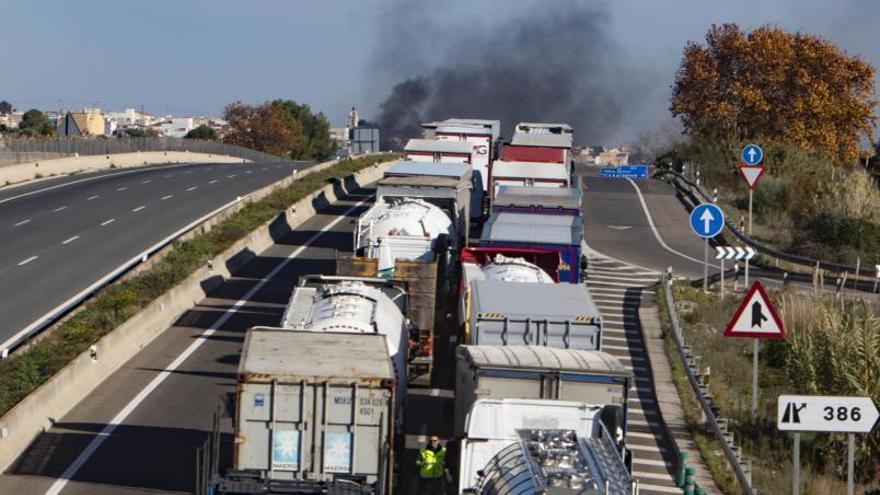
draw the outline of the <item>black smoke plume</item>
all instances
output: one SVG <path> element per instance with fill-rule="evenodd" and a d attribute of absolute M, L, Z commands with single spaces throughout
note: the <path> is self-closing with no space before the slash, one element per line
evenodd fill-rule
<path fill-rule="evenodd" d="M 424 10 L 440 9 L 440 3 L 413 2 L 422 8 L 398 4 L 393 16 L 393 25 L 387 27 L 379 52 L 383 69 L 420 74 L 396 84 L 380 107 L 379 121 L 385 148 L 398 149 L 410 138 L 420 135 L 420 122 L 456 117 L 501 119 L 504 136 L 509 138 L 512 127 L 519 121 L 565 122 L 574 126 L 576 143 L 600 143 L 614 132 L 624 110 L 635 103 L 638 83 L 633 70 L 625 65 L 607 29 L 609 15 L 594 3 L 555 0 L 551 2 L 535 2 L 534 7 L 510 19 L 495 23 L 489 28 L 460 29 L 450 34 L 426 21 Z M 445 25 L 459 25 L 454 20 L 444 19 Z"/>

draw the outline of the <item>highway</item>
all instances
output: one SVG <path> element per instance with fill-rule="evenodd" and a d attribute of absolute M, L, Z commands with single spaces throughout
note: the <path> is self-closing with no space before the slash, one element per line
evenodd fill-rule
<path fill-rule="evenodd" d="M 195 450 L 208 438 L 214 412 L 220 410 L 224 459 L 221 466 L 231 465 L 231 419 L 235 397 L 236 370 L 246 329 L 254 325 L 277 325 L 300 274 L 333 273 L 336 252 L 351 250 L 353 221 L 370 205 L 372 189 L 361 189 L 322 210 L 251 261 L 97 388 L 36 441 L 0 479 L 0 493 L 57 494 L 143 494 L 191 492 L 194 484 Z M 593 254 L 588 282 L 607 321 L 602 347 L 622 360 L 636 375 L 635 390 L 629 401 L 634 474 L 642 480 L 642 493 L 673 493 L 669 441 L 662 427 L 637 311 L 659 271 L 671 265 L 678 275 L 701 276 L 703 243 L 688 229 L 685 210 L 666 184 L 651 180 L 637 183 L 585 176 L 585 235 Z M 413 454 L 428 433 L 449 439 L 453 396 L 448 383 L 435 383 L 431 389 L 411 388 L 407 398 L 405 450 L 401 455 L 401 493 L 413 493 Z"/>
<path fill-rule="evenodd" d="M 0 190 L 0 297 L 0 350 L 37 319 L 92 284 L 117 267 L 195 220 L 236 199 L 291 174 L 293 170 L 307 167 L 307 162 L 278 164 L 203 164 L 148 167 L 54 178 Z"/>

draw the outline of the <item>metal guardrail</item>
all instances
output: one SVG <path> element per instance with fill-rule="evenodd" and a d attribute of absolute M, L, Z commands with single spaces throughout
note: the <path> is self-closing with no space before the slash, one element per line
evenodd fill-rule
<path fill-rule="evenodd" d="M 663 302 L 666 308 L 673 339 L 682 365 L 705 418 L 705 422 L 721 445 L 725 456 L 736 477 L 738 483 L 745 494 L 750 495 L 757 495 L 757 491 L 752 487 L 751 478 L 751 461 L 742 457 L 741 450 L 734 445 L 733 433 L 727 430 L 727 421 L 716 414 L 717 408 L 713 405 L 711 397 L 707 395 L 708 387 L 699 380 L 700 370 L 698 362 L 699 357 L 693 355 L 685 344 L 681 326 L 680 320 L 675 310 L 671 287 L 671 279 L 668 273 L 664 272 L 661 276 L 661 287 L 664 295 Z"/>
<path fill-rule="evenodd" d="M 14 138 L 0 138 L 0 152 L 27 153 L 39 152 L 71 155 L 78 154 L 84 156 L 153 151 L 175 151 L 232 156 L 258 162 L 268 162 L 273 163 L 287 161 L 280 157 L 240 146 L 221 142 L 187 139 L 151 137 L 116 137 L 76 138 L 69 137 L 49 138 Z"/>
<path fill-rule="evenodd" d="M 806 267 L 815 270 L 816 268 L 833 272 L 852 274 L 871 278 L 875 276 L 874 270 L 849 265 L 806 257 L 780 251 L 761 243 L 755 240 L 742 231 L 728 218 L 725 219 L 726 226 L 733 235 L 743 243 L 756 249 L 763 255 Z M 699 185 L 688 179 L 681 174 L 671 170 L 659 170 L 655 172 L 654 177 L 663 180 L 669 179 L 670 184 L 678 190 L 689 194 L 694 201 L 713 202 L 714 198 L 710 195 Z"/>

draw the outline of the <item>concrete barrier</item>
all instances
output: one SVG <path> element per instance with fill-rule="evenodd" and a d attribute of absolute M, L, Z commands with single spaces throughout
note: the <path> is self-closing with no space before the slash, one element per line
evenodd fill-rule
<path fill-rule="evenodd" d="M 159 335 L 233 273 L 274 243 L 279 226 L 288 231 L 294 229 L 316 213 L 312 203 L 321 195 L 329 202 L 337 201 L 333 183 L 327 185 L 299 201 L 272 220 L 264 224 L 234 244 L 176 286 L 155 300 L 137 314 L 103 337 L 89 350 L 80 355 L 0 418 L 0 470 L 5 471 L 28 447 L 39 434 L 52 426 L 101 383 Z M 358 184 L 367 184 L 378 180 L 391 161 L 361 170 L 354 176 Z M 330 167 L 334 163 L 328 162 L 311 168 L 310 173 Z"/>
<path fill-rule="evenodd" d="M 249 161 L 241 158 L 222 155 L 173 151 L 159 152 L 139 152 L 104 155 L 73 156 L 4 166 L 0 167 L 0 186 L 18 183 L 35 179 L 80 172 L 105 170 L 115 168 L 127 168 L 146 165 L 178 163 L 241 163 Z"/>

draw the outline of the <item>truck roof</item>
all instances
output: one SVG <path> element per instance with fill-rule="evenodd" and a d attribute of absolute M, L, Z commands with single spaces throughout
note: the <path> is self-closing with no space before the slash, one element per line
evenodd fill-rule
<path fill-rule="evenodd" d="M 569 172 L 566 164 L 558 163 L 531 162 L 511 161 L 501 161 L 495 160 L 492 166 L 492 174 L 493 178 L 506 178 L 510 177 L 521 178 L 547 179 L 568 181 L 569 177 Z"/>
<path fill-rule="evenodd" d="M 466 163 L 448 162 L 441 163 L 414 161 L 397 161 L 388 169 L 384 173 L 384 178 L 395 177 L 421 177 L 419 176 L 454 178 L 460 180 L 470 175 L 472 169 L 470 164 Z"/>
<path fill-rule="evenodd" d="M 424 139 L 410 139 L 405 146 L 404 151 L 451 153 L 457 153 L 470 154 L 472 151 L 473 144 L 467 141 L 446 140 Z"/>
<path fill-rule="evenodd" d="M 534 244 L 580 245 L 583 221 L 579 216 L 550 214 L 507 212 L 503 211 L 492 213 L 490 217 L 486 222 L 481 237 L 481 242 L 488 243 L 495 241 Z"/>
<path fill-rule="evenodd" d="M 540 321 L 544 319 L 581 321 L 588 323 L 594 320 L 601 321 L 601 315 L 586 287 L 579 284 L 512 283 L 488 280 L 472 282 L 474 308 L 478 315 L 495 319 L 522 319 L 529 318 Z"/>
<path fill-rule="evenodd" d="M 617 358 L 603 351 L 568 349 L 544 346 L 508 345 L 487 345 L 469 346 L 465 345 L 457 348 L 456 352 L 460 359 L 464 359 L 473 366 L 482 368 L 491 367 L 497 367 L 525 369 L 582 372 L 631 376 L 631 372 L 625 368 Z"/>
<path fill-rule="evenodd" d="M 264 327 L 255 327 L 247 332 L 243 346 L 238 372 L 240 381 L 277 380 L 283 382 L 310 380 L 356 379 L 394 380 L 395 376 L 389 356 L 385 336 L 381 334 L 370 334 L 302 331 Z"/>
<path fill-rule="evenodd" d="M 563 148 L 572 148 L 572 134 L 541 133 L 521 132 L 514 132 L 510 145 L 517 146 L 531 146 L 540 147 Z"/>
<path fill-rule="evenodd" d="M 541 208 L 581 209 L 582 190 L 576 187 L 568 188 L 533 187 L 501 185 L 495 195 L 493 206 L 504 207 Z"/>

